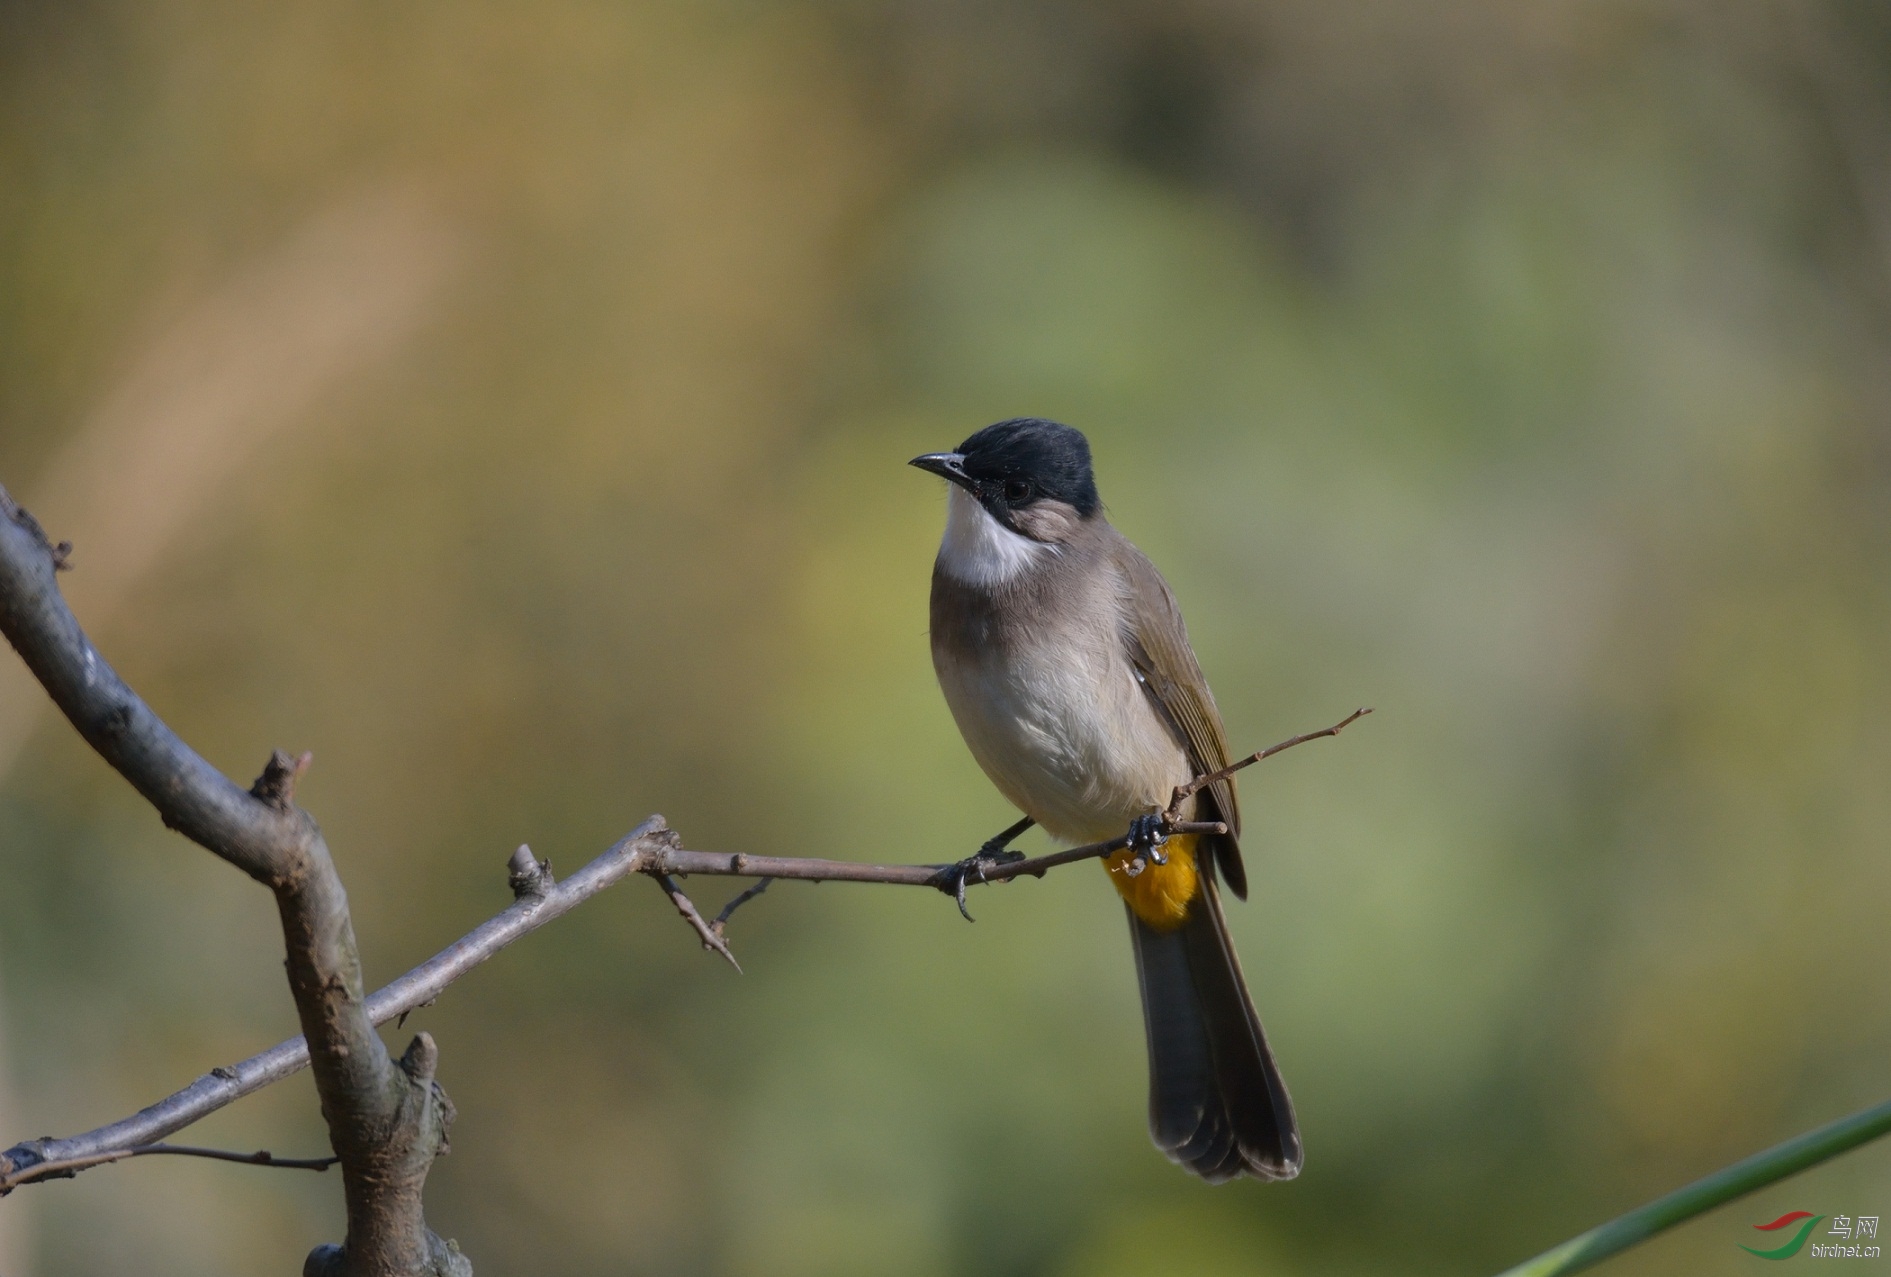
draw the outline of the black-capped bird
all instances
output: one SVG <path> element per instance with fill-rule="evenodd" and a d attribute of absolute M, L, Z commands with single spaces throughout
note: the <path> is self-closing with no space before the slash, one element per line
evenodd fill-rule
<path fill-rule="evenodd" d="M 1025 819 L 988 842 L 959 872 L 1017 857 L 1005 845 L 1035 823 L 1055 838 L 1077 844 L 1109 840 L 1135 828 L 1142 844 L 1104 861 L 1127 907 L 1144 1007 L 1150 1067 L 1150 1123 L 1153 1140 L 1171 1158 L 1211 1183 L 1246 1175 L 1273 1180 L 1296 1176 L 1303 1158 L 1294 1112 L 1252 1004 L 1222 916 L 1217 876 L 1241 899 L 1246 893 L 1234 780 L 1221 780 L 1192 796 L 1180 819 L 1225 822 L 1227 835 L 1174 835 L 1156 845 L 1155 814 L 1167 806 L 1176 787 L 1229 763 L 1223 725 L 1168 585 L 1150 561 L 1106 520 L 1097 493 L 1087 441 L 1079 431 L 1053 421 L 1026 418 L 999 422 L 975 433 L 954 451 L 920 456 L 910 463 L 949 480 L 948 519 L 933 574 L 930 613 L 932 659 L 948 705 L 977 763 Z"/>

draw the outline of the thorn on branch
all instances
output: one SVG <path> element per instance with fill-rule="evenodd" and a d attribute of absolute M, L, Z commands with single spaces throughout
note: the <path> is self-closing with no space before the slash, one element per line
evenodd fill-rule
<path fill-rule="evenodd" d="M 437 1111 L 437 1144 L 432 1152 L 435 1157 L 444 1156 L 450 1152 L 450 1129 L 457 1117 L 457 1110 L 443 1088 L 436 1079 L 439 1051 L 430 1033 L 421 1030 L 412 1040 L 396 1064 L 416 1088 L 428 1094 Z"/>
<path fill-rule="evenodd" d="M 681 889 L 674 877 L 668 874 L 654 875 L 680 914 L 697 933 L 705 949 L 719 953 L 740 973 L 742 969 L 719 931 L 704 920 L 694 904 Z"/>
<path fill-rule="evenodd" d="M 414 1010 L 423 1009 L 435 1005 L 437 998 L 428 998 L 400 1012 L 396 1022 L 397 1030 L 403 1028 L 408 1017 Z"/>
<path fill-rule="evenodd" d="M 436 1043 L 428 1032 L 422 1030 L 412 1040 L 399 1061 L 400 1067 L 417 1083 L 424 1085 L 432 1083 L 437 1069 L 439 1054 Z"/>
<path fill-rule="evenodd" d="M 314 755 L 306 751 L 294 757 L 279 749 L 274 751 L 262 773 L 250 788 L 250 795 L 283 813 L 292 810 L 296 783 L 312 763 Z"/>
<path fill-rule="evenodd" d="M 521 844 L 508 860 L 508 884 L 515 899 L 543 898 L 555 883 L 549 861 L 537 861 L 528 845 Z"/>
<path fill-rule="evenodd" d="M 70 570 L 69 557 L 73 548 L 70 541 L 52 542 L 40 523 L 23 507 L 17 504 L 4 489 L 0 487 L 0 514 L 26 530 L 49 556 L 55 571 Z"/>

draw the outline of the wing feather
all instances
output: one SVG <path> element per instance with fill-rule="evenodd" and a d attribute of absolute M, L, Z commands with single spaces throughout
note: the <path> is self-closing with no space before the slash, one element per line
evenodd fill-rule
<path fill-rule="evenodd" d="M 1175 733 L 1197 775 L 1224 767 L 1230 761 L 1224 727 L 1216 704 L 1190 644 L 1178 605 L 1165 579 L 1145 555 L 1126 539 L 1119 538 L 1116 559 L 1129 587 L 1125 637 L 1130 661 L 1155 708 Z M 1238 898 L 1246 898 L 1246 880 L 1239 849 L 1240 815 L 1234 780 L 1230 778 L 1211 785 L 1200 795 L 1214 811 L 1201 818 L 1222 820 L 1230 827 L 1231 835 L 1213 840 L 1216 862 L 1228 886 Z"/>

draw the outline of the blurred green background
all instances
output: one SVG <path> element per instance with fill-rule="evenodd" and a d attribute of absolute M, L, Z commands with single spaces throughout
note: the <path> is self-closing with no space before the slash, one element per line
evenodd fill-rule
<path fill-rule="evenodd" d="M 109 657 L 190 742 L 244 780 L 276 745 L 317 754 L 301 798 L 323 823 L 351 892 L 370 982 L 380 984 L 506 903 L 503 860 L 520 841 L 569 871 L 654 810 L 702 849 L 938 862 L 965 854 L 1013 816 L 969 761 L 934 685 L 923 631 L 943 492 L 903 462 L 1011 414 L 1053 415 L 1090 433 L 1111 515 L 1170 575 L 1238 748 L 1253 749 L 1371 703 L 1374 719 L 1249 774 L 1251 900 L 1231 921 L 1304 1123 L 1308 1168 L 1296 1183 L 1203 1188 L 1148 1146 L 1142 1037 L 1121 913 L 1100 872 L 977 891 L 970 927 L 936 894 L 784 883 L 737 918 L 741 978 L 700 950 L 649 884 L 629 883 L 502 955 L 409 1022 L 436 1034 L 460 1120 L 429 1185 L 429 1217 L 488 1273 L 814 1275 L 1446 1274 L 1494 1270 L 1731 1159 L 1891 1093 L 1891 782 L 1891 19 L 1868 3 L 1154 3 L 273 3 L 10 0 L 0 7 L 0 479 L 76 549 L 68 593 Z M 172 835 L 42 705 L 10 654 L 0 670 L 0 1142 L 96 1126 L 294 1030 L 271 907 L 260 889 Z M 283 1273 L 343 1228 L 335 1179 L 152 1158 L 0 1201 L 0 1273 Z M 1703 1219 L 1615 1264 L 1621 1274 L 1748 1272 L 1749 1225 L 1791 1209 L 1891 1216 L 1891 1148 L 1874 1147 Z M 324 1137 L 306 1077 L 216 1116 L 192 1139 L 309 1155 Z"/>

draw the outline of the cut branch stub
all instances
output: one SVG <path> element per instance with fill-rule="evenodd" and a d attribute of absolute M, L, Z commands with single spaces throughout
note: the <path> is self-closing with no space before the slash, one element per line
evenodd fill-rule
<path fill-rule="evenodd" d="M 418 1033 L 384 1080 L 386 1094 L 379 1127 L 350 1127 L 336 1143 L 345 1181 L 372 1183 L 376 1191 L 349 1193 L 349 1241 L 343 1245 L 318 1247 L 305 1262 L 305 1272 L 330 1277 L 358 1277 L 381 1273 L 435 1277 L 470 1277 L 471 1265 L 452 1243 L 445 1242 L 425 1227 L 388 1227 L 388 1220 L 420 1221 L 422 1192 L 432 1160 L 447 1153 L 455 1108 L 435 1078 L 440 1055 L 430 1033 Z"/>
<path fill-rule="evenodd" d="M 508 884 L 515 900 L 544 898 L 555 884 L 549 861 L 537 861 L 528 845 L 521 844 L 512 854 L 508 861 Z"/>
<path fill-rule="evenodd" d="M 274 751 L 264 770 L 248 791 L 251 796 L 281 812 L 287 812 L 293 809 L 296 782 L 312 763 L 313 755 L 308 751 L 294 757 L 279 749 Z"/>

